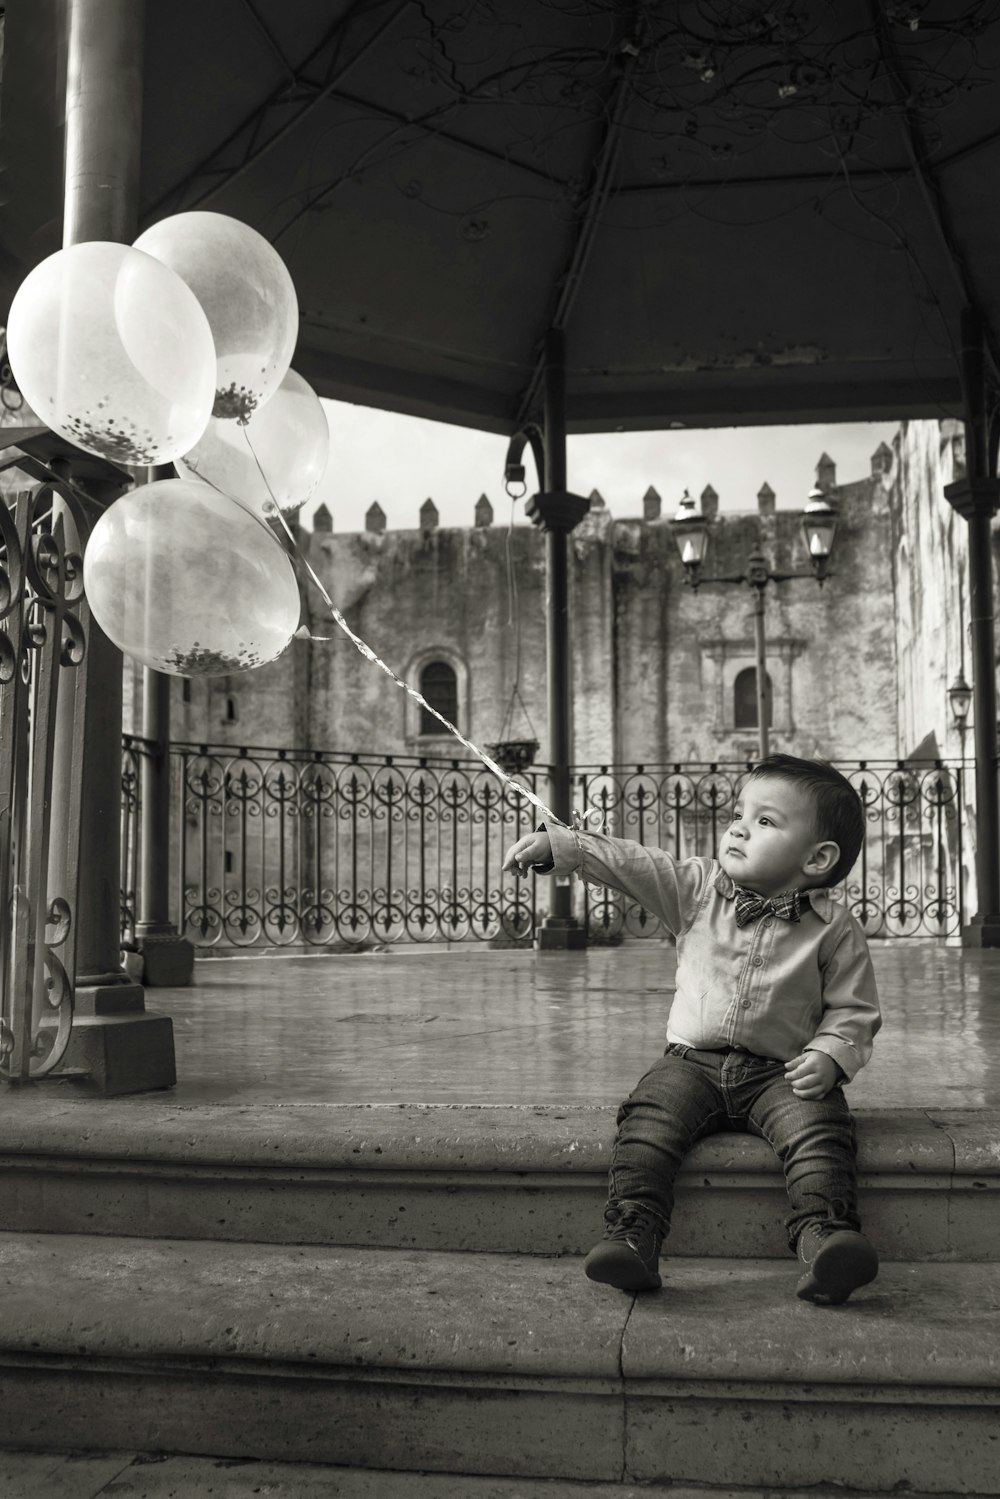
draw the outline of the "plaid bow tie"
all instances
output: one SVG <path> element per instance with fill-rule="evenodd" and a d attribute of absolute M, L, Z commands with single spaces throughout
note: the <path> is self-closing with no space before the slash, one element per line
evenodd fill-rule
<path fill-rule="evenodd" d="M 789 891 L 770 897 L 764 897 L 755 892 L 735 886 L 736 921 L 739 928 L 759 918 L 762 914 L 771 913 L 780 918 L 797 923 L 800 919 L 801 900 L 799 891 Z"/>

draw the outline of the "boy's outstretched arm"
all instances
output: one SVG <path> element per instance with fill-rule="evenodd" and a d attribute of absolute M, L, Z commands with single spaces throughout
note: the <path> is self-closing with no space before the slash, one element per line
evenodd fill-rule
<path fill-rule="evenodd" d="M 532 865 L 541 873 L 575 874 L 591 885 L 607 886 L 623 893 L 663 921 L 667 930 L 676 936 L 685 930 L 698 910 L 706 882 L 713 870 L 713 861 L 699 857 L 680 861 L 666 851 L 628 840 L 553 824 L 552 828 L 529 834 L 514 844 L 505 857 L 503 869 L 526 873 Z"/>
<path fill-rule="evenodd" d="M 543 830 L 526 834 L 509 848 L 504 858 L 502 869 L 512 871 L 517 875 L 526 876 L 533 865 L 539 872 L 550 872 L 554 866 L 550 839 L 547 832 Z"/>

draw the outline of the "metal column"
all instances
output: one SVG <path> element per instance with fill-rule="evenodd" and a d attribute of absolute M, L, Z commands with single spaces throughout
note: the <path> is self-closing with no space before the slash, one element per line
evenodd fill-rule
<path fill-rule="evenodd" d="M 187 985 L 191 981 L 194 963 L 194 945 L 179 934 L 170 917 L 169 886 L 170 860 L 170 729 L 171 677 L 146 666 L 142 675 L 142 737 L 145 742 L 140 764 L 140 793 L 141 809 L 139 901 L 135 931 L 138 947 L 144 958 L 143 980 L 147 987 Z M 148 483 L 173 477 L 173 467 L 149 467 L 146 476 Z"/>
<path fill-rule="evenodd" d="M 1000 947 L 1000 796 L 997 778 L 997 704 L 991 520 L 1000 502 L 1000 482 L 993 471 L 989 440 L 989 414 L 982 324 L 974 309 L 965 308 L 961 322 L 965 416 L 967 476 L 944 488 L 949 503 L 966 519 L 968 526 L 977 839 L 976 854 L 978 912 L 962 935 L 966 946 Z"/>
<path fill-rule="evenodd" d="M 553 768 L 552 807 L 563 822 L 570 822 L 570 769 L 572 732 L 571 669 L 569 638 L 568 558 L 567 530 L 550 523 L 546 531 L 547 597 L 547 693 L 550 760 Z M 548 333 L 545 378 L 544 428 L 545 438 L 545 489 L 548 494 L 567 491 L 565 372 L 564 336 L 560 330 Z M 566 887 L 556 886 L 556 897 L 569 895 Z M 569 916 L 568 900 L 565 909 L 554 914 Z"/>
<path fill-rule="evenodd" d="M 144 990 L 123 971 L 120 960 L 122 655 L 91 619 L 85 673 L 82 734 L 56 758 L 82 777 L 75 1017 L 67 1064 L 85 1068 L 100 1092 L 123 1093 L 168 1086 L 175 1081 L 172 1029 L 169 1017 L 144 1014 Z M 68 41 L 64 245 L 96 240 L 131 242 L 137 229 L 142 98 L 143 6 L 132 0 L 68 0 Z M 70 463 L 74 482 L 88 491 L 88 459 L 84 453 Z M 106 484 L 91 496 L 103 509 L 116 495 Z M 79 727 L 64 721 L 59 732 L 79 734 Z"/>
<path fill-rule="evenodd" d="M 97 240 L 131 243 L 137 233 L 141 128 L 144 7 L 133 0 L 68 0 L 69 36 L 65 132 L 64 245 Z"/>
<path fill-rule="evenodd" d="M 547 603 L 546 625 L 549 756 L 552 772 L 551 808 L 566 825 L 571 822 L 570 770 L 572 758 L 572 666 L 569 632 L 568 535 L 588 511 L 590 502 L 567 492 L 565 337 L 562 329 L 551 329 L 546 336 L 544 403 L 544 493 L 534 496 L 527 506 L 528 516 L 546 529 Z M 586 936 L 572 914 L 572 891 L 568 883 L 553 885 L 551 913 L 539 931 L 538 944 L 542 950 L 584 947 Z"/>

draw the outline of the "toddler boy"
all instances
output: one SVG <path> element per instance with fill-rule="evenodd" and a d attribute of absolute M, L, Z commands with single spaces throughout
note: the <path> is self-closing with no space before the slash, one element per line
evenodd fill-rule
<path fill-rule="evenodd" d="M 861 800 L 844 776 L 827 763 L 775 753 L 758 762 L 743 785 L 716 858 L 676 859 L 661 849 L 559 826 L 524 836 L 508 850 L 503 867 L 525 875 L 530 867 L 616 888 L 660 918 L 677 940 L 676 991 L 668 1022 L 665 1052 L 621 1106 L 610 1170 L 604 1237 L 585 1260 L 589 1278 L 629 1291 L 659 1288 L 658 1255 L 670 1223 L 675 1176 L 687 1151 L 701 1137 L 722 1130 L 748 1131 L 769 1141 L 782 1164 L 790 1209 L 785 1222 L 789 1245 L 804 1267 L 796 1295 L 821 1304 L 838 1304 L 877 1275 L 878 1255 L 859 1227 L 854 1123 L 841 1087 L 868 1061 L 881 1018 L 871 962 L 861 925 L 828 892 L 851 871 L 864 837 Z"/>

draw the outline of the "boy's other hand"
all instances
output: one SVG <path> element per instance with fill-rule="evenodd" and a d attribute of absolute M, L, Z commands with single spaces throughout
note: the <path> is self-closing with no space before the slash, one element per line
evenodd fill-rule
<path fill-rule="evenodd" d="M 792 1059 L 785 1064 L 785 1075 L 797 1097 L 808 1099 L 821 1099 L 837 1084 L 840 1073 L 837 1063 L 825 1052 L 810 1050 Z"/>
<path fill-rule="evenodd" d="M 529 833 L 517 841 L 506 853 L 502 868 L 513 871 L 516 876 L 527 876 L 531 865 L 551 866 L 553 861 L 550 837 L 545 831 Z"/>

